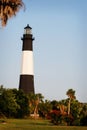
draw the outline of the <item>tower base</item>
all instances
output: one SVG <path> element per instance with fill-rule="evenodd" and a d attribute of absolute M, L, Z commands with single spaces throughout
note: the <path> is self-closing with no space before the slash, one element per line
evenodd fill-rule
<path fill-rule="evenodd" d="M 32 75 L 20 75 L 19 89 L 22 89 L 23 90 L 25 94 L 34 93 L 35 93 L 34 90 L 34 76 Z"/>

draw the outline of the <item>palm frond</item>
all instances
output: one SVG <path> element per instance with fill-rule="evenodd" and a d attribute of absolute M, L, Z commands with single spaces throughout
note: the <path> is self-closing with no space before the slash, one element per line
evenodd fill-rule
<path fill-rule="evenodd" d="M 16 15 L 17 12 L 23 7 L 25 7 L 23 2 L 21 1 L 23 0 L 0 0 L 0 18 L 2 26 L 5 26 L 6 25 L 9 18 L 15 15 Z"/>

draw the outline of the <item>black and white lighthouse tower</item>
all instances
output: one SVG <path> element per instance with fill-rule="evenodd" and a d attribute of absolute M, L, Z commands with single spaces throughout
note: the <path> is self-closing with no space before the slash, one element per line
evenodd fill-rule
<path fill-rule="evenodd" d="M 23 37 L 21 40 L 23 41 L 22 50 L 22 63 L 21 72 L 19 84 L 19 89 L 22 89 L 26 94 L 30 93 L 34 93 L 34 78 L 33 63 L 33 41 L 34 39 L 32 33 L 32 28 L 28 25 L 24 28 L 24 32 Z"/>

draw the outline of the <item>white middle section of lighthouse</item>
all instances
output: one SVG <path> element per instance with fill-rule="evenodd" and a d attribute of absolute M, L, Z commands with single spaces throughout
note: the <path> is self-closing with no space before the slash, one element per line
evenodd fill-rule
<path fill-rule="evenodd" d="M 34 74 L 33 69 L 33 51 L 22 51 L 22 67 L 21 74 L 26 75 L 24 74 L 29 75 L 33 75 Z"/>

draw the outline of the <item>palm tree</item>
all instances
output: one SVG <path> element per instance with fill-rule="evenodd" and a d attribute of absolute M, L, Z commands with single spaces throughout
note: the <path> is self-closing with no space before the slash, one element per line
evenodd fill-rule
<path fill-rule="evenodd" d="M 76 99 L 75 95 L 75 91 L 73 89 L 69 89 L 66 93 L 66 94 L 69 98 L 68 107 L 68 116 L 70 114 L 70 110 L 71 100 Z"/>
<path fill-rule="evenodd" d="M 2 26 L 5 26 L 6 25 L 9 18 L 11 18 L 11 17 L 16 15 L 16 14 L 20 9 L 20 8 L 24 6 L 24 2 L 23 4 L 22 0 L 0 0 L 0 18 Z"/>
<path fill-rule="evenodd" d="M 64 100 L 61 100 L 59 103 L 59 108 L 62 115 L 66 115 L 67 113 L 66 112 L 67 108 L 64 103 Z"/>
<path fill-rule="evenodd" d="M 39 103 L 43 102 L 43 98 L 45 97 L 41 96 L 43 95 L 39 93 L 37 94 L 30 93 L 28 96 L 29 100 L 30 113 L 32 116 L 32 113 L 35 118 L 36 118 L 38 114 L 38 107 Z"/>

